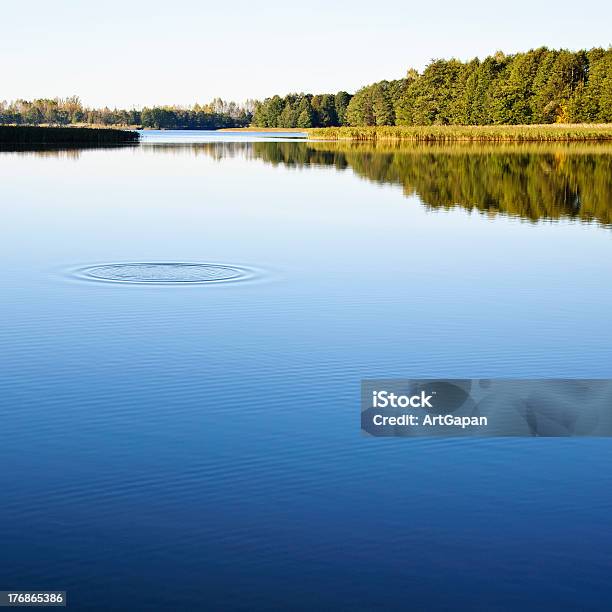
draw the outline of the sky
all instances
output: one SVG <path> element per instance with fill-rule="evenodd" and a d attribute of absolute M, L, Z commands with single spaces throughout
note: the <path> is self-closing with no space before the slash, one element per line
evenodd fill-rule
<path fill-rule="evenodd" d="M 157 104 L 190 105 L 217 97 L 237 101 L 302 91 L 313 93 L 350 91 L 375 81 L 402 77 L 411 66 L 421 70 L 433 58 L 472 59 L 502 50 L 508 54 L 540 46 L 575 49 L 612 45 L 612 2 L 600 0 L 581 2 L 529 0 L 498 1 L 470 0 L 443 0 L 413 3 L 408 0 L 354 0 L 350 2 L 277 0 L 233 0 L 211 3 L 204 0 L 107 0 L 101 3 L 66 0 L 30 0 L 27 4 L 11 2 L 2 7 L 0 26 L 0 99 L 79 96 L 85 105 L 129 108 Z"/>

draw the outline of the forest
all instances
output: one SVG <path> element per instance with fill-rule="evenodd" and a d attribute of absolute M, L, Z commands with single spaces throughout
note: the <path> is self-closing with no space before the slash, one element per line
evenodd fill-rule
<path fill-rule="evenodd" d="M 299 127 L 447 125 L 514 125 L 560 123 L 612 123 L 612 49 L 594 48 L 589 51 L 550 50 L 543 47 L 526 52 L 509 55 L 499 52 L 482 60 L 476 58 L 467 62 L 439 59 L 431 61 L 422 74 L 411 68 L 403 79 L 379 82 L 363 87 L 352 96 L 343 92 L 333 96 L 290 95 L 283 98 L 276 96 L 256 103 L 252 124 L 262 127 Z"/>
<path fill-rule="evenodd" d="M 140 110 L 98 109 L 85 108 L 77 97 L 0 102 L 0 124 L 21 125 L 57 125 L 86 124 L 167 129 L 213 129 L 251 126 L 265 128 L 309 128 L 351 126 L 514 125 L 565 123 L 612 123 L 612 48 L 572 51 L 541 48 L 509 55 L 499 52 L 485 58 L 462 61 L 455 59 L 436 59 L 431 61 L 421 73 L 411 67 L 403 79 L 385 80 L 365 86 L 352 95 L 345 91 L 323 94 L 293 93 L 283 96 L 275 95 L 262 101 L 250 100 L 243 104 L 216 99 L 210 103 L 186 108 L 175 106 L 146 107 Z"/>
<path fill-rule="evenodd" d="M 507 55 L 499 52 L 482 60 L 476 58 L 465 63 L 455 59 L 432 61 L 421 74 L 411 68 L 404 79 L 379 82 L 360 89 L 352 98 L 347 111 L 347 121 L 349 126 L 470 125 L 513 125 L 559 123 L 599 123 L 612 122 L 612 49 L 593 48 L 589 51 L 550 50 L 544 47 L 527 52 Z"/>

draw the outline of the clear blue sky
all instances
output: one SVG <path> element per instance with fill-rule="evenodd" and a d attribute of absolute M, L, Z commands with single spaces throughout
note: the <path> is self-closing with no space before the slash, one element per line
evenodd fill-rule
<path fill-rule="evenodd" d="M 0 99 L 79 95 L 85 104 L 129 107 L 134 105 L 206 102 L 216 96 L 239 101 L 293 91 L 326 92 L 341 89 L 351 91 L 376 80 L 401 77 L 410 66 L 421 70 L 432 57 L 481 57 L 499 49 L 511 53 L 542 45 L 578 49 L 612 44 L 612 2 L 601 0 L 581 2 L 529 0 L 479 1 L 444 0 L 413 3 L 406 0 L 354 0 L 350 2 L 277 0 L 268 1 L 240 0 L 209 2 L 202 0 L 107 0 L 98 3 L 67 0 L 31 0 L 25 4 L 5 3 L 0 24 Z"/>

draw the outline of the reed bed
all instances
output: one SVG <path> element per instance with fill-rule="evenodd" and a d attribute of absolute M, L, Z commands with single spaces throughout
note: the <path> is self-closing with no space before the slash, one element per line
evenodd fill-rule
<path fill-rule="evenodd" d="M 481 155 L 498 154 L 502 152 L 524 154 L 584 155 L 601 154 L 612 155 L 612 140 L 540 141 L 469 141 L 465 140 L 445 141 L 385 140 L 348 140 L 344 139 L 332 140 L 310 140 L 305 141 L 308 147 L 316 151 L 334 153 L 399 154 L 435 154 L 439 153 L 448 155 L 459 154 Z"/>
<path fill-rule="evenodd" d="M 461 126 L 453 125 L 413 126 L 342 127 L 318 128 L 307 129 L 308 137 L 314 140 L 333 140 L 394 141 L 402 140 L 422 142 L 451 142 L 455 141 L 478 142 L 532 142 L 569 141 L 599 141 L 612 140 L 612 124 L 547 124 L 543 125 L 515 125 Z"/>
<path fill-rule="evenodd" d="M 0 145 L 111 145 L 135 143 L 139 141 L 139 134 L 134 131 L 106 128 L 55 127 L 23 126 L 0 126 Z"/>

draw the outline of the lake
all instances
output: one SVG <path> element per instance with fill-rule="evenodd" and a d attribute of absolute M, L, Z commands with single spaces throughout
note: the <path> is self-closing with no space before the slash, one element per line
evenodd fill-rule
<path fill-rule="evenodd" d="M 146 132 L 140 145 L 115 148 L 0 152 L 0 173 L 3 215 L 1 317 L 0 588 L 67 590 L 69 607 L 79 610 L 295 610 L 600 609 L 611 597 L 612 442 L 605 438 L 380 439 L 361 435 L 359 421 L 360 379 L 403 377 L 607 378 L 612 376 L 612 146 L 603 144 L 459 145 L 441 146 L 308 142 L 295 135 Z"/>

